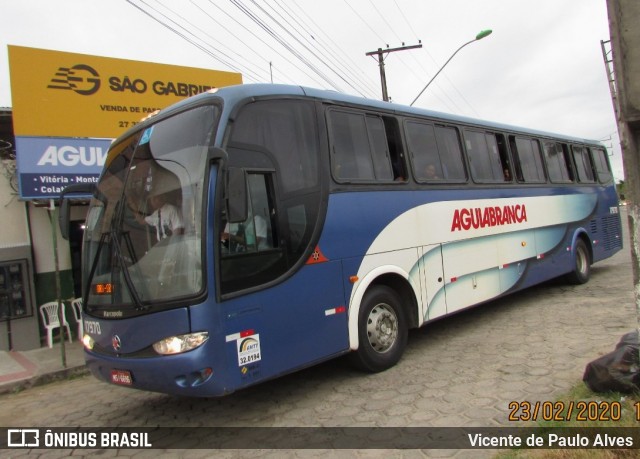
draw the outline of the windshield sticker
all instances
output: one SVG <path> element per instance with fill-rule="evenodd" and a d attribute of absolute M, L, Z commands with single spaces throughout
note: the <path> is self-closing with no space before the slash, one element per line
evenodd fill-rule
<path fill-rule="evenodd" d="M 260 361 L 261 359 L 261 352 L 259 334 L 255 334 L 241 338 L 236 341 L 238 354 L 238 365 L 241 367 L 245 365 Z"/>
<path fill-rule="evenodd" d="M 147 128 L 144 132 L 139 143 L 139 146 L 144 144 L 149 143 L 154 126 L 150 126 L 152 127 Z"/>

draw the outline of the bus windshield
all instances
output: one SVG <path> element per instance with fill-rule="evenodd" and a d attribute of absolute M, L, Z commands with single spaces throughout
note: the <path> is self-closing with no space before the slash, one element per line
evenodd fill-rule
<path fill-rule="evenodd" d="M 157 307 L 177 299 L 198 294 L 203 289 L 201 237 L 201 217 L 205 164 L 219 115 L 219 109 L 212 105 L 198 107 L 162 120 L 113 145 L 109 153 L 105 170 L 100 179 L 89 209 L 84 236 L 83 282 L 87 288 L 87 310 L 103 309 L 105 318 L 108 310 L 114 310 L 113 317 L 122 317 L 141 314 L 151 304 Z"/>

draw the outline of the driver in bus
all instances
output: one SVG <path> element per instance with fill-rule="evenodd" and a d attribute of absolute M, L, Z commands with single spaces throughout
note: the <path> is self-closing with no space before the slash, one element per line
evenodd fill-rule
<path fill-rule="evenodd" d="M 229 251 L 234 252 L 248 250 L 252 251 L 263 250 L 269 248 L 267 233 L 268 229 L 266 220 L 261 215 L 255 215 L 252 219 L 251 214 L 245 223 L 237 224 L 231 224 L 227 223 L 221 235 L 221 240 Z"/>
<path fill-rule="evenodd" d="M 149 201 L 154 213 L 139 219 L 140 223 L 145 223 L 155 228 L 158 243 L 163 239 L 170 236 L 184 234 L 184 225 L 181 213 L 178 207 L 168 202 L 168 198 L 167 193 L 151 196 Z"/>

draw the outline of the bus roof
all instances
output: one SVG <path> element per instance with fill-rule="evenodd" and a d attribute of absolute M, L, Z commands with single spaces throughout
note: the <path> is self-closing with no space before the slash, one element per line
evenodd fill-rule
<path fill-rule="evenodd" d="M 228 103 L 233 106 L 237 103 L 248 98 L 268 96 L 305 96 L 334 103 L 372 108 L 401 115 L 415 115 L 438 119 L 448 122 L 477 126 L 494 130 L 526 134 L 538 137 L 547 137 L 564 140 L 568 142 L 576 142 L 602 145 L 599 141 L 532 129 L 511 125 L 483 120 L 399 104 L 345 94 L 335 91 L 318 89 L 301 86 L 277 84 L 244 84 L 220 88 L 185 100 L 173 106 L 176 108 L 200 98 L 217 97 L 223 98 Z"/>

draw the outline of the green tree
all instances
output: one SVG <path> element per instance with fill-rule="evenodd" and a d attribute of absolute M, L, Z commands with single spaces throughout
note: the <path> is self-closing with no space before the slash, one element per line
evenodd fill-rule
<path fill-rule="evenodd" d="M 626 199 L 625 196 L 625 181 L 623 180 L 619 180 L 616 186 L 617 191 L 620 201 L 624 201 Z"/>

